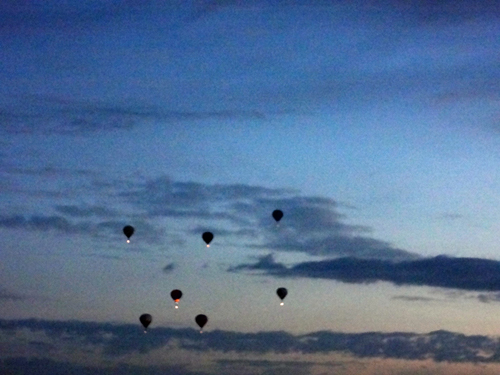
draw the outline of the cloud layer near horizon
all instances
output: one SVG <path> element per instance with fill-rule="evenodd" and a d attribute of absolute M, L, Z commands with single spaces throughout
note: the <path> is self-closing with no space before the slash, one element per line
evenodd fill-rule
<path fill-rule="evenodd" d="M 145 336 L 138 325 L 72 321 L 53 321 L 30 319 L 26 320 L 0 320 L 0 337 L 3 346 L 10 341 L 13 348 L 23 345 L 35 355 L 49 358 L 60 350 L 81 350 L 109 359 L 122 360 L 133 354 L 147 355 L 162 348 L 171 350 L 178 349 L 196 352 L 205 352 L 251 354 L 257 355 L 298 353 L 315 355 L 339 352 L 358 358 L 387 358 L 413 360 L 431 359 L 435 361 L 485 363 L 500 362 L 500 343 L 498 338 L 477 335 L 471 336 L 445 331 L 438 331 L 422 334 L 415 333 L 389 332 L 344 333 L 327 331 L 314 332 L 301 335 L 294 335 L 284 332 L 265 332 L 247 333 L 216 330 L 207 330 L 201 335 L 198 330 L 189 328 L 178 329 L 152 326 Z M 12 351 L 5 351 L 1 358 L 15 357 Z"/>

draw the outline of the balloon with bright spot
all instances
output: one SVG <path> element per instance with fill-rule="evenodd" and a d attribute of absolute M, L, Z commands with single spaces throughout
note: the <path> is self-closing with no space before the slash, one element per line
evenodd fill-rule
<path fill-rule="evenodd" d="M 127 243 L 130 243 L 130 238 L 134 233 L 134 227 L 128 225 L 123 228 L 123 232 L 127 238 Z"/>
<path fill-rule="evenodd" d="M 144 328 L 144 331 L 146 334 L 148 326 L 151 324 L 152 320 L 152 316 L 149 314 L 142 314 L 139 319 Z"/>
<path fill-rule="evenodd" d="M 281 301 L 280 305 L 284 305 L 283 299 L 287 296 L 287 289 L 283 287 L 281 287 L 277 289 L 276 292 L 278 296 L 281 299 L 282 303 Z"/>
<path fill-rule="evenodd" d="M 175 303 L 175 307 L 176 309 L 178 308 L 178 304 L 182 296 L 182 291 L 178 290 L 179 289 L 173 289 L 170 294 L 172 299 L 173 299 Z"/>
<path fill-rule="evenodd" d="M 208 321 L 208 320 L 207 316 L 203 314 L 200 314 L 196 316 L 195 319 L 196 322 L 200 328 L 200 333 L 202 333 L 202 330 L 204 326 L 205 326 Z"/>
<path fill-rule="evenodd" d="M 214 237 L 213 233 L 209 232 L 204 232 L 202 235 L 202 239 L 204 240 L 207 245 L 208 248 L 211 241 L 212 241 Z"/>

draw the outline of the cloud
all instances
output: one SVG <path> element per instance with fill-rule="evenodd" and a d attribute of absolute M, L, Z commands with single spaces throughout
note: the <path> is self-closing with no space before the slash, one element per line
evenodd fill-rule
<path fill-rule="evenodd" d="M 97 177 L 96 173 L 90 170 L 84 169 L 72 169 L 49 166 L 45 166 L 40 168 L 30 168 L 22 167 L 24 168 L 14 167 L 7 167 L 6 172 L 10 174 L 15 174 L 31 176 L 38 176 L 47 178 L 62 177 L 60 176 L 69 177 Z"/>
<path fill-rule="evenodd" d="M 183 121 L 190 121 L 214 119 L 224 120 L 231 119 L 254 119 L 261 120 L 265 118 L 264 114 L 255 110 L 232 109 L 203 111 L 185 111 L 167 110 L 149 106 L 131 105 L 107 105 L 103 103 L 69 101 L 48 96 L 33 96 L 23 96 L 17 101 L 13 98 L 8 98 L 10 104 L 4 104 L 0 109 L 0 130 L 13 134 L 36 134 L 84 135 L 117 130 L 131 130 L 137 125 L 152 120 L 160 120 L 167 123 Z"/>
<path fill-rule="evenodd" d="M 291 191 L 287 189 L 272 189 L 264 187 L 241 184 L 205 184 L 194 182 L 177 182 L 166 176 L 161 176 L 135 185 L 126 191 L 119 193 L 119 197 L 126 200 L 137 209 L 146 212 L 148 216 L 159 218 L 163 217 L 170 218 L 192 218 L 206 220 L 216 220 L 223 221 L 227 224 L 234 224 L 239 229 L 225 229 L 220 233 L 229 234 L 241 230 L 251 230 L 260 225 L 257 215 L 270 215 L 265 206 L 260 205 L 260 199 L 264 198 L 285 196 Z M 206 224 L 197 228 L 210 229 Z M 197 229 L 192 227 L 191 233 Z"/>
<path fill-rule="evenodd" d="M 12 134 L 30 134 L 34 133 L 45 134 L 77 135 L 90 134 L 97 132 L 115 130 L 129 130 L 139 121 L 148 119 L 154 117 L 154 114 L 150 112 L 117 107 L 106 107 L 97 105 L 91 106 L 84 106 L 73 103 L 68 103 L 65 105 L 55 104 L 50 102 L 40 101 L 25 107 L 4 108 L 1 110 L 2 130 Z"/>
<path fill-rule="evenodd" d="M 345 103 L 349 106 L 384 104 L 407 98 L 452 93 L 464 87 L 482 92 L 495 90 L 490 83 L 498 79 L 495 54 L 473 58 L 470 54 L 482 53 L 483 48 L 477 48 L 477 40 L 488 40 L 487 46 L 497 43 L 495 24 L 498 13 L 492 2 L 472 6 L 464 1 L 450 2 L 351 2 L 309 1 L 305 4 L 290 0 L 286 1 L 223 1 L 165 2 L 151 1 L 141 4 L 135 1 L 82 5 L 77 4 L 55 5 L 49 0 L 45 6 L 26 4 L 6 7 L 0 16 L 0 30 L 11 29 L 18 35 L 20 30 L 47 30 L 62 34 L 49 45 L 65 53 L 67 80 L 86 78 L 96 80 L 96 75 L 115 79 L 117 89 L 127 101 L 138 91 L 144 101 L 144 85 L 152 85 L 149 101 L 159 103 L 158 108 L 97 103 L 67 105 L 75 114 L 66 117 L 66 122 L 44 130 L 76 134 L 104 129 L 126 129 L 151 116 L 165 119 L 239 117 L 262 118 L 269 109 L 291 108 L 309 110 L 316 102 Z M 32 111 L 30 125 L 25 113 L 6 108 L 2 111 L 11 131 L 34 131 Z M 152 82 L 149 75 L 165 57 L 156 47 L 159 43 L 188 61 L 204 61 L 203 68 L 173 59 Z M 43 53 L 43 46 L 35 49 L 42 62 L 39 69 L 50 70 L 61 60 Z M 179 98 L 186 98 L 185 102 L 196 102 L 200 112 L 172 108 L 163 112 L 159 108 L 179 102 Z M 79 35 L 79 42 L 74 50 L 59 45 L 69 35 Z M 115 38 L 116 27 L 121 28 L 128 38 L 137 41 L 131 45 Z M 137 69 L 129 74 L 125 64 L 135 60 L 145 75 L 141 76 Z M 107 69 L 93 61 L 105 61 L 110 56 L 115 63 Z M 185 25 L 176 34 L 174 44 L 169 33 L 177 25 Z M 482 28 L 470 20 L 484 21 L 493 18 L 493 22 Z M 87 32 L 97 25 L 98 42 Z M 451 31 L 448 24 L 463 23 L 463 28 Z M 86 50 L 98 58 L 88 62 L 84 56 Z M 214 92 L 213 86 L 224 81 L 223 89 Z M 269 14 L 275 14 L 280 22 L 270 22 Z M 106 87 L 106 82 L 95 82 L 96 89 Z M 328 32 L 336 37 L 322 41 Z M 49 116 L 46 120 L 56 125 L 57 120 Z M 177 78 L 190 84 L 175 84 Z M 234 108 L 236 102 L 248 109 Z M 169 93 L 158 89 L 168 85 Z M 26 53 L 33 53 L 33 43 L 27 44 L 31 50 Z M 61 71 L 55 70 L 54 77 L 60 77 Z M 111 67 L 119 68 L 119 73 L 112 71 Z M 196 28 L 191 23 L 197 21 Z"/>
<path fill-rule="evenodd" d="M 459 0 L 455 1 L 451 0 L 439 1 L 440 2 L 411 0 L 412 1 L 396 1 L 392 3 L 397 11 L 407 20 L 419 25 L 424 24 L 454 24 L 469 21 L 472 19 L 497 18 L 499 14 L 494 2 L 486 1 L 472 4 L 464 0 Z"/>
<path fill-rule="evenodd" d="M 56 167 L 49 165 L 41 167 L 19 167 L 17 161 L 17 156 L 11 155 L 11 162 L 6 162 L 1 166 L 3 173 L 3 183 L 0 187 L 2 192 L 13 194 L 14 197 L 21 195 L 35 198 L 39 201 L 45 199 L 53 204 L 54 201 L 64 201 L 65 205 L 60 205 L 60 207 L 66 205 L 69 199 L 77 199 L 81 201 L 82 197 L 90 196 L 91 193 L 98 193 L 105 189 L 97 184 L 104 179 L 109 181 L 109 177 L 103 174 L 89 169 L 67 168 Z M 39 158 L 41 156 L 35 153 L 33 157 Z M 57 184 L 53 183 L 57 180 Z M 64 186 L 63 190 L 60 186 Z M 29 209 L 27 208 L 23 213 Z"/>
<path fill-rule="evenodd" d="M 413 296 L 403 295 L 393 296 L 392 299 L 397 300 L 409 302 L 440 302 L 440 303 L 456 299 L 461 299 L 476 300 L 483 303 L 496 303 L 500 302 L 500 293 L 496 292 L 479 292 L 459 290 L 447 289 L 440 289 L 433 292 L 437 295 L 443 295 L 444 298 L 435 298 L 420 296 Z"/>
<path fill-rule="evenodd" d="M 163 268 L 163 272 L 168 273 L 169 273 L 173 272 L 175 268 L 175 264 L 174 263 L 170 263 L 168 264 L 164 267 Z"/>
<path fill-rule="evenodd" d="M 130 224 L 124 221 L 110 220 L 99 220 L 93 221 L 87 220 L 83 221 L 72 218 L 68 219 L 62 216 L 54 215 L 32 215 L 26 217 L 22 215 L 0 215 L 0 228 L 15 229 L 22 229 L 32 231 L 37 231 L 48 232 L 52 231 L 72 235 L 77 234 L 101 239 L 106 238 L 110 238 L 112 242 L 123 236 L 122 230 L 125 225 Z M 135 236 L 140 235 L 147 243 L 154 244 L 158 243 L 163 236 L 163 230 L 157 228 L 149 224 L 143 220 L 135 220 L 134 223 L 136 230 Z M 73 206 L 70 210 L 73 217 L 76 211 Z M 86 210 L 79 210 L 80 216 L 86 216 L 80 214 Z"/>
<path fill-rule="evenodd" d="M 74 217 L 105 217 L 116 216 L 119 214 L 115 210 L 111 209 L 101 206 L 94 206 L 82 207 L 74 205 L 57 205 L 55 207 L 56 211 L 69 216 Z"/>
<path fill-rule="evenodd" d="M 0 287 L 0 300 L 9 301 L 18 301 L 25 300 L 27 297 L 23 295 L 15 293 L 12 292 L 2 287 Z"/>
<path fill-rule="evenodd" d="M 202 372 L 194 372 L 190 371 L 184 366 L 175 365 L 169 366 L 153 366 L 155 365 L 144 366 L 124 364 L 120 364 L 115 366 L 105 366 L 101 367 L 74 363 L 44 358 L 11 357 L 0 361 L 0 371 L 5 374 L 28 375 L 34 374 L 41 375 L 71 374 L 86 375 L 161 375 L 165 374 L 174 375 L 208 375 L 208 373 Z"/>
<path fill-rule="evenodd" d="M 167 3 L 155 0 L 146 3 L 134 0 L 123 3 L 119 2 L 94 2 L 82 3 L 68 2 L 62 3 L 51 0 L 41 4 L 26 2 L 7 1 L 2 7 L 2 28 L 8 30 L 17 30 L 20 26 L 16 22 L 24 28 L 37 29 L 44 29 L 53 28 L 66 30 L 86 25 L 91 26 L 116 19 L 128 18 L 132 21 L 142 21 L 146 19 L 156 22 L 155 13 L 165 16 L 169 13 L 174 13 L 175 17 L 167 17 L 167 25 L 171 28 L 173 19 L 180 19 L 186 22 L 192 22 L 219 10 L 226 8 L 250 8 L 268 10 L 282 8 L 286 10 L 295 7 L 302 9 L 319 7 L 324 10 L 329 8 L 338 9 L 343 3 L 359 11 L 388 11 L 389 9 L 402 15 L 406 14 L 411 19 L 422 22 L 430 22 L 442 19 L 450 21 L 466 20 L 476 16 L 497 16 L 497 9 L 494 2 L 488 1 L 473 3 L 463 0 L 434 2 L 430 1 L 400 1 L 384 2 L 378 1 L 370 2 L 368 7 L 363 1 L 341 2 L 334 2 L 322 0 L 311 0 L 305 3 L 294 0 L 282 0 L 278 2 L 270 2 L 258 0 L 202 0 L 187 2 L 172 0 Z"/>
<path fill-rule="evenodd" d="M 146 180 L 146 181 L 135 186 L 135 188 L 120 195 L 129 199 L 132 203 L 139 204 L 143 203 L 149 206 L 167 205 L 168 209 L 177 208 L 183 208 L 186 210 L 192 209 L 209 208 L 210 204 L 219 203 L 236 203 L 240 201 L 256 204 L 260 198 L 275 197 L 279 197 L 290 192 L 290 190 L 284 189 L 272 189 L 264 187 L 241 184 L 205 184 L 194 182 L 179 182 L 172 180 L 168 175 Z M 170 215 L 170 209 L 166 212 Z M 158 215 L 163 211 L 157 211 Z"/>
<path fill-rule="evenodd" d="M 360 258 L 371 258 L 396 260 L 409 259 L 418 259 L 419 255 L 394 247 L 389 243 L 369 236 L 370 228 L 365 226 L 346 224 L 345 215 L 339 212 L 340 205 L 333 199 L 313 196 L 300 196 L 294 191 L 286 189 L 272 189 L 241 184 L 213 185 L 190 182 L 177 182 L 165 176 L 154 179 L 150 179 L 120 194 L 125 199 L 137 208 L 154 217 L 191 218 L 222 221 L 225 229 L 216 232 L 224 237 L 248 238 L 246 246 L 250 248 L 287 252 L 298 252 L 318 256 L 354 256 Z M 215 233 L 218 225 L 199 225 L 188 232 L 192 233 L 209 230 Z M 272 211 L 278 208 L 285 212 L 278 228 L 271 215 Z"/>
<path fill-rule="evenodd" d="M 273 257 L 268 255 L 260 258 L 255 264 L 242 264 L 229 268 L 229 272 L 254 271 L 261 271 L 265 274 L 280 277 L 296 277 L 330 279 L 348 283 L 373 283 L 379 281 L 389 282 L 398 285 L 411 285 L 437 287 L 471 291 L 500 291 L 500 261 L 475 258 L 454 258 L 445 256 L 397 262 L 379 259 L 362 259 L 351 257 L 346 257 L 330 260 L 303 262 L 288 268 L 274 261 Z"/>
<path fill-rule="evenodd" d="M 446 221 L 454 221 L 459 220 L 464 218 L 464 215 L 463 215 L 456 213 L 442 213 L 437 216 L 437 220 L 438 219 Z"/>
<path fill-rule="evenodd" d="M 17 213 L 20 209 L 11 209 L 12 213 L 0 215 L 0 227 L 34 230 L 52 230 L 67 234 L 83 234 L 101 238 L 111 235 L 120 236 L 124 225 L 132 225 L 153 244 L 161 240 L 176 244 L 183 243 L 188 236 L 199 235 L 205 231 L 213 232 L 217 240 L 250 250 L 267 250 L 277 252 L 298 252 L 314 256 L 331 257 L 353 256 L 358 258 L 399 260 L 418 259 L 419 255 L 396 247 L 388 242 L 370 236 L 371 228 L 363 225 L 348 224 L 346 215 L 340 211 L 345 206 L 330 198 L 315 196 L 301 196 L 298 191 L 284 188 L 268 188 L 263 186 L 242 184 L 207 184 L 190 181 L 184 182 L 176 181 L 168 176 L 150 178 L 134 175 L 115 178 L 100 173 L 80 170 L 70 174 L 69 170 L 50 167 L 23 169 L 10 167 L 6 178 L 17 182 L 16 174 L 37 180 L 24 192 L 40 198 L 40 191 L 33 190 L 32 186 L 49 187 L 46 177 L 60 178 L 73 194 L 62 197 L 57 190 L 46 197 L 45 206 L 52 207 L 54 213 L 50 215 L 50 208 L 44 210 L 44 214 L 30 213 L 30 207 L 25 207 L 22 214 Z M 278 226 L 270 214 L 278 207 L 285 213 Z M 163 219 L 175 219 L 176 223 L 167 233 L 163 230 L 165 223 Z M 81 202 L 84 190 L 92 203 Z M 104 201 L 109 202 L 106 206 L 93 203 Z M 20 185 L 16 192 L 23 189 Z"/>
<path fill-rule="evenodd" d="M 485 303 L 496 302 L 500 302 L 500 293 L 489 293 L 487 294 L 481 294 L 477 295 L 477 299 L 481 302 Z"/>
<path fill-rule="evenodd" d="M 178 17 L 183 18 L 183 12 L 189 12 L 190 7 L 184 5 L 184 1 L 172 0 L 166 3 L 157 0 L 142 2 L 133 0 L 122 3 L 109 1 L 103 2 L 88 2 L 84 3 L 72 2 L 59 2 L 50 0 L 42 3 L 8 1 L 2 5 L 2 12 L 0 16 L 0 31 L 4 33 L 23 32 L 41 32 L 53 30 L 60 32 L 75 32 L 84 27 L 91 28 L 105 24 L 113 24 L 118 20 L 126 21 L 138 26 L 146 19 L 156 23 L 160 22 L 159 13 L 165 18 L 169 27 L 176 26 L 174 22 Z M 173 18 L 171 13 L 175 14 Z"/>
<path fill-rule="evenodd" d="M 498 338 L 477 335 L 471 336 L 445 331 L 436 331 L 428 333 L 375 332 L 355 333 L 345 333 L 322 331 L 298 335 L 281 332 L 266 332 L 246 333 L 226 331 L 205 331 L 201 336 L 196 329 L 176 329 L 160 327 L 150 328 L 147 337 L 137 325 L 68 321 L 31 320 L 0 320 L 0 340 L 9 340 L 12 345 L 20 344 L 15 340 L 24 340 L 25 349 L 34 355 L 47 355 L 46 347 L 40 348 L 40 341 L 58 348 L 63 346 L 70 350 L 83 350 L 108 361 L 123 360 L 132 354 L 143 355 L 162 349 L 171 351 L 179 349 L 197 353 L 209 352 L 213 354 L 235 353 L 256 355 L 301 353 L 306 354 L 327 354 L 336 353 L 349 354 L 358 358 L 387 358 L 411 360 L 419 360 L 430 359 L 437 362 L 470 362 L 477 363 L 500 362 L 500 342 Z M 38 339 L 29 341 L 29 335 L 17 336 L 13 334 L 19 331 L 29 332 Z"/>
<path fill-rule="evenodd" d="M 228 272 L 235 272 L 243 270 L 252 271 L 264 271 L 267 273 L 272 273 L 275 269 L 277 272 L 282 271 L 286 272 L 287 268 L 285 265 L 278 263 L 274 261 L 274 256 L 271 254 L 259 257 L 258 262 L 251 264 L 243 264 L 229 268 Z"/>
<path fill-rule="evenodd" d="M 314 197 L 293 196 L 281 198 L 265 198 L 258 201 L 256 206 L 266 207 L 270 212 L 277 207 L 284 212 L 284 216 L 280 223 L 284 230 L 277 230 L 264 225 L 267 220 L 261 219 L 261 226 L 266 229 L 264 236 L 265 242 L 257 247 L 278 251 L 284 251 L 301 252 L 318 256 L 353 256 L 361 258 L 396 259 L 414 259 L 420 256 L 394 247 L 389 243 L 367 236 L 371 229 L 365 226 L 345 224 L 345 216 L 339 212 L 339 205 L 335 200 L 323 197 Z"/>
<path fill-rule="evenodd" d="M 68 233 L 72 233 L 77 231 L 77 227 L 64 218 L 59 216 L 48 216 L 34 215 L 28 218 L 20 215 L 13 215 L 9 216 L 3 214 L 0 218 L 0 227 L 15 229 L 21 228 L 31 230 L 36 230 L 45 231 L 53 229 Z M 79 229 L 84 229 L 85 225 Z"/>
<path fill-rule="evenodd" d="M 395 296 L 391 298 L 394 300 L 400 300 L 410 302 L 424 302 L 439 301 L 438 299 L 426 297 L 418 296 L 406 296 L 403 295 L 399 296 Z"/>

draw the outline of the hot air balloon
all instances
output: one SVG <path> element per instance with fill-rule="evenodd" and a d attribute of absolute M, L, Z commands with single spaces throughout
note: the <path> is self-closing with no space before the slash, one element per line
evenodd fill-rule
<path fill-rule="evenodd" d="M 128 225 L 123 228 L 123 232 L 127 238 L 127 243 L 130 243 L 130 237 L 133 235 L 134 231 L 134 227 Z"/>
<path fill-rule="evenodd" d="M 152 320 L 152 316 L 149 314 L 142 314 L 139 319 L 144 328 L 144 331 L 146 334 L 148 326 L 151 324 Z"/>
<path fill-rule="evenodd" d="M 196 322 L 200 328 L 200 333 L 202 333 L 202 329 L 208 321 L 208 320 L 207 316 L 203 314 L 200 314 L 196 316 L 195 319 Z"/>
<path fill-rule="evenodd" d="M 275 209 L 272 213 L 273 218 L 278 222 L 282 219 L 283 215 L 283 212 L 281 210 L 277 209 L 276 211 Z"/>
<path fill-rule="evenodd" d="M 283 287 L 281 287 L 277 289 L 276 292 L 278 296 L 282 301 L 280 304 L 280 305 L 284 305 L 283 299 L 287 296 L 287 289 Z"/>
<path fill-rule="evenodd" d="M 202 239 L 204 240 L 207 245 L 208 248 L 211 241 L 212 241 L 214 237 L 213 233 L 209 232 L 204 232 L 202 235 Z"/>
<path fill-rule="evenodd" d="M 182 291 L 181 291 L 177 289 L 173 289 L 170 294 L 175 303 L 175 307 L 176 309 L 178 308 L 178 304 L 182 296 Z"/>

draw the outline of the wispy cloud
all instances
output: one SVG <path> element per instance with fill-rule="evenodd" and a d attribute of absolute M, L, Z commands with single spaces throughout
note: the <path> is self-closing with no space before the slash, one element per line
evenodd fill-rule
<path fill-rule="evenodd" d="M 177 26 L 180 18 L 181 24 L 189 22 L 192 17 L 192 13 L 196 13 L 196 7 L 192 7 L 191 2 L 185 2 L 177 0 L 166 2 L 156 0 L 144 2 L 134 0 L 125 2 L 89 2 L 85 3 L 71 2 L 61 3 L 49 0 L 43 3 L 39 3 L 8 1 L 2 5 L 2 11 L 0 19 L 0 31 L 4 33 L 37 31 L 38 32 L 47 32 L 51 30 L 76 32 L 85 25 L 89 28 L 118 21 L 127 21 L 139 26 L 146 19 L 155 20 L 155 23 L 160 23 L 159 14 L 164 15 L 168 26 L 172 27 Z"/>
<path fill-rule="evenodd" d="M 464 0 L 452 1 L 446 0 L 438 2 L 427 1 L 423 2 L 419 1 L 398 1 L 392 2 L 396 9 L 406 16 L 408 21 L 413 20 L 414 23 L 421 25 L 421 23 L 435 25 L 454 24 L 468 21 L 472 19 L 495 18 L 499 16 L 498 9 L 493 1 L 479 2 L 472 4 Z"/>
<path fill-rule="evenodd" d="M 183 111 L 163 109 L 150 106 L 132 105 L 109 105 L 98 102 L 79 102 L 43 96 L 25 96 L 16 101 L 9 99 L 13 103 L 0 105 L 0 130 L 13 134 L 33 134 L 85 135 L 118 130 L 129 130 L 150 120 L 160 120 L 166 123 L 185 121 L 217 119 L 221 120 L 230 119 L 256 119 L 261 120 L 265 118 L 264 114 L 256 110 L 229 109 L 206 111 Z"/>
<path fill-rule="evenodd" d="M 82 207 L 75 205 L 59 205 L 55 207 L 56 211 L 69 216 L 74 217 L 105 217 L 116 216 L 119 214 L 115 210 L 100 206 L 94 206 Z"/>
<path fill-rule="evenodd" d="M 72 219 L 68 219 L 63 216 L 55 215 L 33 215 L 29 216 L 17 215 L 0 215 L 0 227 L 11 229 L 22 229 L 32 231 L 41 231 L 45 232 L 52 231 L 63 233 L 69 235 L 83 235 L 101 239 L 106 238 L 116 239 L 118 236 L 122 237 L 122 228 L 130 223 L 118 220 L 98 220 L 94 221 L 86 220 L 84 221 Z M 153 226 L 142 220 L 137 220 L 133 223 L 139 230 L 141 236 L 147 243 L 156 244 L 163 237 L 164 231 Z"/>
<path fill-rule="evenodd" d="M 440 301 L 440 300 L 436 298 L 432 298 L 419 296 L 411 296 L 399 295 L 397 296 L 393 296 L 392 299 L 394 300 L 398 300 L 410 302 L 425 302 Z"/>
<path fill-rule="evenodd" d="M 169 273 L 173 272 L 175 268 L 175 264 L 174 263 L 171 263 L 167 264 L 167 265 L 163 267 L 163 272 L 168 274 Z"/>
<path fill-rule="evenodd" d="M 27 298 L 27 296 L 20 294 L 12 292 L 0 286 L 0 300 L 9 301 L 19 301 L 23 300 Z"/>

